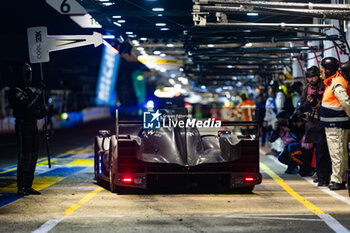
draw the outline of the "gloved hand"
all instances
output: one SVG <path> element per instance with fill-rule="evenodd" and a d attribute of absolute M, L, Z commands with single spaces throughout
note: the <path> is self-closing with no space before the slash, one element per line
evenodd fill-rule
<path fill-rule="evenodd" d="M 43 90 L 41 88 L 37 88 L 39 89 L 36 89 L 35 94 L 40 95 L 42 94 Z"/>

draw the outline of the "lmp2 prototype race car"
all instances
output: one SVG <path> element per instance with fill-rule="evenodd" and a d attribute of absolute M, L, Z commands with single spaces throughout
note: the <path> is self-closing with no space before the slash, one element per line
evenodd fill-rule
<path fill-rule="evenodd" d="M 234 126 L 257 127 L 257 122 L 221 122 L 221 128 L 215 128 L 216 133 L 207 134 L 201 134 L 202 129 L 188 119 L 186 114 L 182 119 L 177 115 L 178 110 L 165 109 L 162 113 L 172 117 L 163 118 L 163 126 L 155 129 L 149 129 L 145 128 L 144 122 L 118 121 L 118 111 L 116 111 L 116 132 L 113 136 L 110 130 L 100 130 L 95 139 L 95 145 L 94 168 L 95 178 L 98 183 L 108 182 L 112 192 L 117 192 L 121 189 L 130 188 L 147 189 L 149 185 L 171 178 L 180 179 L 185 179 L 195 176 L 203 180 L 215 177 L 227 187 L 246 193 L 252 192 L 256 184 L 260 184 L 262 179 L 259 169 L 259 143 L 258 138 L 251 135 L 238 135 L 222 127 Z M 182 124 L 169 124 L 175 119 L 187 121 L 191 123 L 184 128 Z"/>

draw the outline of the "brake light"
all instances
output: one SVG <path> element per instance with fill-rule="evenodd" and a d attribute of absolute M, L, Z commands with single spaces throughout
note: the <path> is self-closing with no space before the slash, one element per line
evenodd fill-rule
<path fill-rule="evenodd" d="M 253 182 L 255 179 L 252 177 L 245 177 L 245 181 L 248 182 Z"/>
<path fill-rule="evenodd" d="M 128 183 L 129 184 L 133 182 L 133 179 L 130 177 L 124 177 L 126 178 L 122 178 L 122 182 L 124 183 Z"/>

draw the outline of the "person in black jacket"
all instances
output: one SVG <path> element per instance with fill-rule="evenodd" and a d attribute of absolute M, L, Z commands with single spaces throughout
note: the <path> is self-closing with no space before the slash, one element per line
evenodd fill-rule
<path fill-rule="evenodd" d="M 314 66 L 308 68 L 306 72 L 306 76 L 308 80 L 308 83 L 304 89 L 303 94 L 301 99 L 301 103 L 300 112 L 307 114 L 307 119 L 305 129 L 305 143 L 312 143 L 315 150 L 316 160 L 316 167 L 317 179 L 314 181 L 318 182 L 318 186 L 328 186 L 330 181 L 331 167 L 331 162 L 328 148 L 327 144 L 325 131 L 324 127 L 320 125 L 320 107 L 323 94 L 325 89 L 325 85 L 320 77 L 320 71 L 318 67 Z"/>
<path fill-rule="evenodd" d="M 37 125 L 37 119 L 43 118 L 47 112 L 47 111 L 43 104 L 42 91 L 40 88 L 35 90 L 30 87 L 32 79 L 32 71 L 31 66 L 27 63 L 18 63 L 10 66 L 9 69 L 9 76 L 12 82 L 9 94 L 9 103 L 13 110 L 13 116 L 16 118 L 15 127 L 19 151 L 17 170 L 17 185 L 18 189 L 17 193 L 20 195 L 27 195 L 31 194 L 38 195 L 41 193 L 32 188 L 37 159 L 38 159 L 39 145 L 39 135 Z"/>

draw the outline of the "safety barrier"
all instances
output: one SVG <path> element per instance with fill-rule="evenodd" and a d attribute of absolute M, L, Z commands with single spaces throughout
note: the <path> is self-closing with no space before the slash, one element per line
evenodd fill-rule
<path fill-rule="evenodd" d="M 60 129 L 69 128 L 73 126 L 89 122 L 95 120 L 107 118 L 111 116 L 111 112 L 110 107 L 93 107 L 87 108 L 79 112 L 73 112 L 67 113 L 67 119 L 62 119 L 61 115 L 56 115 L 51 117 L 51 122 L 48 127 L 50 129 Z M 15 132 L 15 118 L 11 116 L 12 117 L 6 117 L 0 120 L 0 134 L 7 134 Z M 41 129 L 44 123 L 44 119 L 38 120 L 38 128 Z"/>

